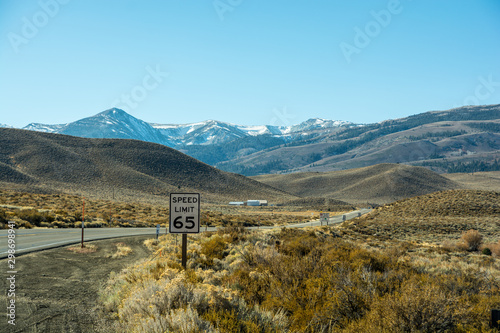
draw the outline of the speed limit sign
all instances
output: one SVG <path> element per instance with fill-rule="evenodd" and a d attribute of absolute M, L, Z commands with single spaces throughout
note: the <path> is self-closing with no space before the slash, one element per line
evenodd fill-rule
<path fill-rule="evenodd" d="M 200 233 L 200 193 L 170 193 L 170 214 L 169 233 L 181 233 L 185 234 L 190 233 Z"/>

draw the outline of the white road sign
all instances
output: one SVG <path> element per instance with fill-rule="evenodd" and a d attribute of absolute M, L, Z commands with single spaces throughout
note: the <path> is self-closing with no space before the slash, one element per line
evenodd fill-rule
<path fill-rule="evenodd" d="M 329 219 L 329 213 L 320 213 L 320 219 L 321 223 L 328 223 Z"/>
<path fill-rule="evenodd" d="M 170 193 L 170 216 L 169 233 L 200 233 L 200 193 Z"/>

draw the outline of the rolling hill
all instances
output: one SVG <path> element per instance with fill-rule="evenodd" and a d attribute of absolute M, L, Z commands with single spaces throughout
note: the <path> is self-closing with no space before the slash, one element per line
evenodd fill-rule
<path fill-rule="evenodd" d="M 396 216 L 413 217 L 441 217 L 450 216 L 461 217 L 494 216 L 500 217 L 500 193 L 492 191 L 468 190 L 459 189 L 455 190 L 442 191 L 406 199 L 389 204 L 379 209 L 378 212 L 371 214 L 376 215 L 384 214 Z"/>
<path fill-rule="evenodd" d="M 437 192 L 398 201 L 379 207 L 363 217 L 344 223 L 343 227 L 370 238 L 374 237 L 382 239 L 395 239 L 418 243 L 427 242 L 452 248 L 460 238 L 463 232 L 473 229 L 478 231 L 484 238 L 484 243 L 497 242 L 500 235 L 500 192 L 458 189 Z"/>
<path fill-rule="evenodd" d="M 15 129 L 0 128 L 0 182 L 7 186 L 45 191 L 67 191 L 90 196 L 110 198 L 116 190 L 117 195 L 148 198 L 156 196 L 163 196 L 175 191 L 186 192 L 201 192 L 205 200 L 215 202 L 226 202 L 230 200 L 265 199 L 272 201 L 283 201 L 296 199 L 296 197 L 240 175 L 220 171 L 204 163 L 163 145 L 140 141 L 124 139 L 92 139 Z"/>
<path fill-rule="evenodd" d="M 456 189 L 460 185 L 423 167 L 416 167 L 398 164 L 379 164 L 374 166 L 340 171 L 324 172 L 306 172 L 281 175 L 274 174 L 251 177 L 254 179 L 274 187 L 301 197 L 327 197 L 354 203 L 374 203 L 381 204 L 447 189 Z"/>

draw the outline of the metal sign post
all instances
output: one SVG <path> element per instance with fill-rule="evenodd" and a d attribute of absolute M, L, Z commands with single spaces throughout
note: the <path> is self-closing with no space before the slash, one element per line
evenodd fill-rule
<path fill-rule="evenodd" d="M 320 218 L 321 224 L 322 226 L 324 221 L 325 222 L 327 226 L 328 225 L 329 219 L 329 213 L 320 213 Z"/>
<path fill-rule="evenodd" d="M 81 236 L 81 248 L 85 247 L 84 246 L 84 223 L 85 207 L 85 199 L 83 199 L 82 217 L 82 221 Z"/>
<path fill-rule="evenodd" d="M 187 233 L 200 233 L 200 193 L 170 193 L 170 217 L 169 232 L 175 234 L 182 233 L 182 266 L 186 269 L 187 257 Z"/>
<path fill-rule="evenodd" d="M 187 260 L 187 235 L 188 234 L 184 233 L 182 235 L 182 267 L 186 268 Z"/>
<path fill-rule="evenodd" d="M 160 224 L 157 224 L 156 227 L 156 238 L 158 241 L 160 230 Z"/>

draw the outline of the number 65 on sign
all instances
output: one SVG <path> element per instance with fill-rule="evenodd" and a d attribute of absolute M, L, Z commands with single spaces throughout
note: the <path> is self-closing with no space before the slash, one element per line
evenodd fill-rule
<path fill-rule="evenodd" d="M 169 233 L 200 233 L 200 193 L 170 193 L 170 214 Z"/>

